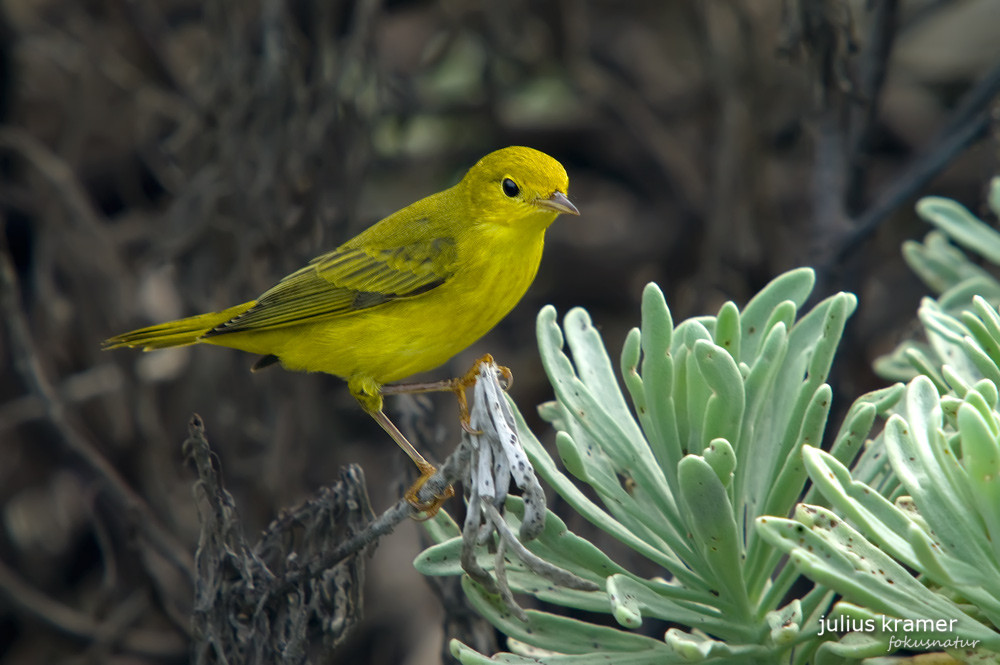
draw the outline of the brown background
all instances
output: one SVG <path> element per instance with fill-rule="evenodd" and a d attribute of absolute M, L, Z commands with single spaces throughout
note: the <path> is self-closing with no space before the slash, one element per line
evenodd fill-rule
<path fill-rule="evenodd" d="M 861 298 L 833 375 L 839 408 L 882 382 L 869 371 L 871 361 L 910 333 L 918 299 L 925 291 L 900 260 L 899 243 L 927 231 L 911 210 L 916 197 L 932 193 L 955 197 L 980 214 L 987 181 L 997 170 L 996 92 L 1000 78 L 1000 4 L 994 0 L 595 2 L 312 2 L 305 0 L 3 0 L 0 8 L 0 214 L 7 261 L 17 278 L 5 285 L 4 322 L 26 322 L 31 341 L 18 341 L 15 326 L 0 326 L 0 662 L 151 662 L 70 619 L 154 630 L 176 661 L 187 659 L 186 642 L 164 608 L 191 602 L 185 581 L 163 588 L 164 566 L 136 536 L 135 516 L 73 445 L 74 436 L 109 462 L 183 547 L 193 552 L 199 528 L 191 474 L 180 452 L 190 414 L 200 413 L 250 539 L 278 513 L 331 482 L 348 461 L 363 465 L 376 513 L 400 497 L 410 463 L 360 410 L 338 378 L 271 371 L 250 375 L 251 356 L 211 346 L 160 352 L 100 351 L 100 340 L 128 329 L 246 301 L 306 261 L 409 202 L 450 185 L 483 154 L 507 144 L 530 145 L 564 163 L 581 218 L 562 218 L 552 227 L 537 282 L 514 312 L 492 333 L 432 376 L 460 374 L 480 353 L 491 352 L 517 377 L 512 394 L 544 441 L 552 438 L 533 407 L 552 396 L 534 349 L 534 316 L 545 303 L 587 307 L 616 358 L 646 282 L 659 282 L 677 319 L 716 310 L 728 298 L 740 305 L 777 273 L 805 264 L 818 267 L 820 296 L 851 289 Z M 408 522 L 382 542 L 367 568 L 366 621 L 333 662 L 438 663 L 441 637 L 439 603 L 409 563 L 419 550 L 418 529 Z M 446 428 L 432 457 L 443 458 L 457 440 L 455 405 L 442 397 L 425 418 Z"/>

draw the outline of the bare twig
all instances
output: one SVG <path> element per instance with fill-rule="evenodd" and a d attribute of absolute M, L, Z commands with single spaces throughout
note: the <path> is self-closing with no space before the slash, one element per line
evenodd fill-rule
<path fill-rule="evenodd" d="M 123 383 L 122 370 L 116 365 L 109 363 L 90 368 L 65 378 L 57 389 L 58 398 L 65 404 L 82 402 L 98 396 L 119 390 Z M 34 419 L 45 417 L 46 413 L 43 401 L 35 395 L 28 395 L 0 404 L 0 433 Z"/>
<path fill-rule="evenodd" d="M 247 545 L 233 498 L 223 485 L 199 415 L 189 422 L 189 436 L 183 447 L 199 473 L 196 490 L 208 505 L 201 512 L 202 527 L 196 557 L 198 572 L 194 617 L 196 662 L 232 661 L 259 663 L 290 663 L 309 649 L 310 633 L 321 631 L 329 649 L 341 642 L 360 617 L 365 552 L 405 518 L 419 516 L 417 509 L 403 499 L 373 520 L 361 470 L 353 465 L 342 472 L 340 480 L 297 508 L 283 514 L 268 527 L 257 547 Z M 479 434 L 464 433 L 462 442 L 418 492 L 418 499 L 425 502 L 442 495 L 446 487 L 461 479 L 471 496 L 463 536 L 462 560 L 465 571 L 489 591 L 500 594 L 517 617 L 528 618 L 517 605 L 507 579 L 503 552 L 513 552 L 532 573 L 573 589 L 596 590 L 597 585 L 540 559 L 519 542 L 537 537 L 544 527 L 544 496 L 516 435 L 513 415 L 498 382 L 496 365 L 483 363 L 472 399 L 471 422 Z M 525 493 L 520 537 L 516 536 L 501 514 L 511 477 Z M 499 550 L 493 576 L 475 562 L 476 552 L 496 531 Z M 291 533 L 300 526 L 304 533 L 297 539 Z"/>
<path fill-rule="evenodd" d="M 571 64 L 571 76 L 589 104 L 602 109 L 619 124 L 622 132 L 630 135 L 635 147 L 639 152 L 648 154 L 661 169 L 665 177 L 674 182 L 673 194 L 682 201 L 685 209 L 703 211 L 708 192 L 702 167 L 673 130 L 666 125 L 642 95 L 589 53 L 585 53 Z"/>
<path fill-rule="evenodd" d="M 115 625 L 115 618 L 104 624 L 87 615 L 54 600 L 20 578 L 0 560 L 0 594 L 9 602 L 65 634 L 92 642 L 108 641 L 109 636 L 117 636 L 112 642 L 126 651 L 152 658 L 165 659 L 175 659 L 182 656 L 187 650 L 187 640 L 177 632 L 138 628 L 122 630 Z"/>
<path fill-rule="evenodd" d="M 833 254 L 831 264 L 838 265 L 858 249 L 879 227 L 884 221 L 908 199 L 913 196 L 950 163 L 962 151 L 986 135 L 990 122 L 989 111 L 983 110 L 980 114 L 947 136 L 935 142 L 884 190 L 858 220 L 854 228 L 839 245 Z"/>
<path fill-rule="evenodd" d="M 825 247 L 831 237 L 838 237 L 844 233 L 847 222 L 843 204 L 843 198 L 845 167 L 843 144 L 843 130 L 840 118 L 842 114 L 840 108 L 830 105 L 821 112 L 817 122 L 815 142 L 815 166 L 812 176 L 813 212 L 813 247 Z"/>
<path fill-rule="evenodd" d="M 362 530 L 344 541 L 336 547 L 309 562 L 299 570 L 292 572 L 285 576 L 282 587 L 277 590 L 279 594 L 299 583 L 303 577 L 314 576 L 376 543 L 381 537 L 390 533 L 403 519 L 419 517 L 420 512 L 404 499 L 400 499 L 397 503 L 385 511 Z M 468 463 L 470 453 L 466 445 L 460 445 L 446 460 L 434 475 L 429 478 L 416 495 L 421 502 L 428 502 L 443 493 L 444 489 L 460 480 Z"/>
<path fill-rule="evenodd" d="M 176 67 L 171 60 L 168 50 L 165 46 L 168 36 L 166 22 L 153 3 L 136 0 L 120 0 L 118 4 L 127 18 L 126 24 L 133 32 L 135 40 L 142 50 L 146 60 L 153 70 L 156 77 L 170 89 L 186 94 L 187 90 L 176 72 Z"/>
<path fill-rule="evenodd" d="M 966 125 L 974 121 L 982 114 L 984 110 L 988 110 L 994 100 L 1000 92 L 1000 65 L 997 65 L 965 93 L 946 121 L 942 129 L 938 132 L 935 140 L 939 141 L 956 132 Z"/>
<path fill-rule="evenodd" d="M 755 149 L 754 135 L 759 121 L 755 113 L 755 101 L 750 94 L 759 76 L 755 55 L 757 38 L 747 15 L 747 9 L 738 3 L 704 3 L 700 8 L 706 36 L 706 56 L 718 109 L 718 116 L 711 170 L 710 194 L 706 199 L 704 239 L 700 244 L 699 256 L 701 291 L 706 292 L 721 284 L 723 271 L 738 271 L 759 261 L 762 250 L 754 224 L 754 194 L 760 187 L 758 179 L 762 170 Z"/>
<path fill-rule="evenodd" d="M 842 238 L 830 251 L 818 270 L 820 282 L 829 280 L 833 272 L 869 238 L 873 235 L 884 221 L 907 200 L 916 194 L 960 153 L 987 134 L 991 121 L 989 105 L 1000 90 L 1000 66 L 997 66 L 968 91 L 947 121 L 920 156 L 889 185 L 882 192 L 856 221 L 851 231 Z M 823 293 L 825 289 L 819 288 L 815 293 Z"/>
<path fill-rule="evenodd" d="M 859 92 L 863 108 L 853 114 L 847 161 L 848 172 L 846 177 L 844 197 L 845 207 L 849 214 L 855 214 L 860 211 L 864 198 L 868 156 L 878 116 L 879 101 L 886 77 L 890 56 L 897 32 L 898 0 L 879 0 L 871 22 L 870 36 L 860 57 Z"/>
<path fill-rule="evenodd" d="M 90 440 L 90 436 L 68 416 L 64 405 L 46 376 L 33 342 L 29 326 L 21 304 L 19 284 L 5 241 L 0 235 L 0 308 L 9 331 L 15 367 L 28 388 L 42 403 L 46 416 L 58 431 L 66 445 L 86 463 L 103 481 L 111 498 L 120 506 L 130 522 L 155 550 L 169 561 L 190 580 L 194 579 L 193 562 L 187 550 L 163 525 L 143 499 L 131 489 L 123 478 Z"/>
<path fill-rule="evenodd" d="M 125 270 L 118 255 L 113 249 L 114 245 L 109 240 L 109 235 L 76 175 L 67 163 L 40 141 L 26 132 L 16 128 L 0 128 L 0 148 L 15 151 L 26 159 L 47 181 L 75 224 L 100 241 L 92 244 L 90 250 L 96 254 L 89 258 L 107 269 L 114 269 L 124 274 Z"/>
<path fill-rule="evenodd" d="M 349 35 L 348 41 L 344 49 L 344 57 L 346 62 L 358 63 L 366 61 L 365 51 L 370 48 L 372 38 L 374 33 L 375 21 L 382 4 L 382 0 L 364 0 L 357 4 L 354 13 L 354 18 Z M 350 70 L 346 67 L 339 72 L 341 79 L 335 84 L 339 87 L 342 83 L 344 74 Z"/>
<path fill-rule="evenodd" d="M 183 447 L 199 473 L 195 491 L 209 504 L 201 513 L 201 532 L 196 556 L 198 573 L 193 621 L 196 641 L 195 662 L 301 663 L 310 647 L 310 634 L 319 632 L 330 651 L 342 641 L 361 618 L 365 544 L 346 550 L 333 544 L 344 541 L 357 543 L 356 533 L 372 519 L 362 471 L 353 465 L 344 470 L 339 481 L 320 491 L 316 497 L 278 518 L 270 525 L 256 547 L 248 547 L 233 499 L 223 485 L 199 415 L 193 416 L 189 424 L 189 436 Z M 344 555 L 328 565 L 316 565 L 323 554 L 337 548 Z M 302 533 L 297 539 L 294 532 L 301 527 Z"/>

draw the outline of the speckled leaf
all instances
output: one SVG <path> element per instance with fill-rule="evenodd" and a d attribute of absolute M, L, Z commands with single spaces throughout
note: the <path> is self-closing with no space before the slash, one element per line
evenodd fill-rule
<path fill-rule="evenodd" d="M 699 371 L 713 394 L 707 399 L 702 435 L 704 439 L 701 447 L 692 452 L 700 454 L 713 438 L 722 438 L 732 441 L 739 441 L 745 406 L 744 383 L 736 363 L 725 349 L 710 342 L 700 340 L 695 344 L 693 357 L 697 360 Z"/>
<path fill-rule="evenodd" d="M 710 611 L 706 605 L 706 601 L 719 606 L 720 600 L 717 596 L 693 594 L 677 585 L 653 580 L 641 580 L 632 575 L 615 575 L 607 580 L 607 600 L 618 622 L 628 627 L 636 627 L 644 616 L 679 623 L 722 637 L 738 641 L 752 640 L 752 635 L 748 634 L 745 627 L 729 619 L 728 614 L 733 607 L 722 601 L 720 611 Z"/>
<path fill-rule="evenodd" d="M 676 466 L 683 455 L 676 414 L 676 406 L 674 397 L 675 361 L 671 354 L 673 335 L 673 321 L 661 290 L 654 284 L 648 284 L 643 291 L 641 322 L 641 344 L 643 357 L 641 371 L 650 421 L 655 423 L 655 433 L 647 431 L 653 451 L 671 487 L 676 486 Z"/>
<path fill-rule="evenodd" d="M 978 524 L 968 522 L 965 518 L 974 507 L 967 480 L 963 481 L 964 474 L 953 454 L 946 454 L 946 444 L 940 431 L 942 416 L 938 395 L 932 383 L 924 377 L 918 377 L 909 385 L 905 407 L 906 421 L 895 415 L 887 422 L 884 432 L 885 444 L 896 475 L 904 485 L 946 551 L 960 559 L 989 556 L 990 549 Z"/>
<path fill-rule="evenodd" d="M 805 445 L 818 445 L 822 443 L 822 437 L 832 400 L 832 391 L 828 384 L 823 384 L 816 390 L 805 411 L 799 436 L 795 448 L 785 460 L 765 504 L 765 512 L 769 514 L 787 514 L 801 492 L 808 474 L 801 458 L 801 448 Z"/>
<path fill-rule="evenodd" d="M 528 623 L 522 622 L 513 615 L 498 597 L 486 593 L 467 576 L 462 579 L 463 589 L 476 610 L 505 634 L 527 644 L 566 654 L 586 654 L 590 656 L 633 653 L 661 657 L 660 662 L 668 662 L 669 651 L 663 642 L 629 632 L 532 610 L 527 611 Z"/>
<path fill-rule="evenodd" d="M 538 475 L 556 490 L 560 495 L 577 513 L 596 526 L 647 558 L 664 567 L 688 582 L 698 586 L 697 577 L 693 576 L 683 563 L 673 552 L 654 548 L 626 528 L 591 500 L 574 484 L 572 480 L 560 471 L 554 461 L 527 426 L 518 410 L 514 408 L 515 421 L 521 442 Z"/>
<path fill-rule="evenodd" d="M 676 511 L 673 497 L 660 468 L 656 463 L 643 437 L 632 439 L 623 427 L 633 430 L 635 422 L 629 417 L 630 426 L 617 421 L 604 409 L 602 402 L 595 397 L 588 386 L 578 378 L 573 365 L 562 349 L 563 338 L 555 319 L 555 308 L 547 307 L 540 312 L 537 325 L 539 348 L 543 363 L 560 402 L 565 405 L 573 417 L 602 448 L 613 461 L 616 469 L 630 469 L 635 475 L 635 480 L 643 485 L 658 509 L 669 519 Z M 597 352 L 592 349 L 584 354 Z M 617 391 L 617 381 L 613 385 Z"/>
<path fill-rule="evenodd" d="M 949 599 L 926 588 L 904 568 L 830 511 L 822 508 L 803 504 L 796 511 L 795 520 L 767 517 L 758 519 L 759 531 L 769 542 L 785 551 L 793 564 L 809 578 L 838 592 L 851 602 L 890 616 L 910 619 L 955 620 L 955 634 L 970 639 L 979 639 L 989 648 L 1000 646 L 1000 636 L 966 614 Z M 914 631 L 907 635 L 916 638 L 927 637 L 936 638 L 937 634 Z"/>
<path fill-rule="evenodd" d="M 891 502 L 865 484 L 852 479 L 849 470 L 831 455 L 816 447 L 806 446 L 801 453 L 807 470 L 816 488 L 841 516 L 848 519 L 866 533 L 878 535 L 878 544 L 895 557 L 913 568 L 917 561 L 906 535 L 911 523 L 910 519 Z"/>
<path fill-rule="evenodd" d="M 742 348 L 739 357 L 751 365 L 761 342 L 767 331 L 763 328 L 775 307 L 784 301 L 791 301 L 798 307 L 802 306 L 811 292 L 815 282 L 815 273 L 807 267 L 782 274 L 769 283 L 743 308 L 741 315 Z"/>
<path fill-rule="evenodd" d="M 958 422 L 962 439 L 963 461 L 973 498 L 973 503 L 984 525 L 993 550 L 993 562 L 1000 562 L 1000 445 L 998 445 L 995 421 L 990 425 L 981 413 L 969 404 L 963 404 L 958 413 Z M 988 417 L 992 420 L 993 416 L 992 411 Z"/>
<path fill-rule="evenodd" d="M 497 665 L 498 663 L 509 665 L 537 665 L 538 661 L 536 659 L 519 656 L 513 654 L 503 653 L 490 657 L 482 654 L 469 647 L 460 641 L 454 639 L 449 643 L 449 647 L 451 655 L 464 665 Z"/>
<path fill-rule="evenodd" d="M 721 307 L 716 319 L 716 328 L 714 332 L 714 343 L 725 350 L 738 365 L 740 361 L 741 345 L 741 330 L 740 311 L 733 302 L 727 302 Z"/>
<path fill-rule="evenodd" d="M 682 557 L 687 551 L 687 545 L 681 536 L 681 532 L 668 519 L 669 515 L 661 511 L 649 510 L 648 506 L 654 503 L 642 483 L 634 480 L 633 469 L 626 467 L 616 469 L 611 459 L 578 421 L 570 416 L 567 409 L 559 404 L 567 413 L 563 420 L 566 431 L 557 432 L 556 443 L 560 456 L 570 473 L 589 484 L 595 489 L 609 513 L 633 533 L 658 550 L 672 550 Z"/>
<path fill-rule="evenodd" d="M 748 616 L 750 611 L 743 574 L 742 557 L 742 542 L 738 535 L 732 507 L 724 487 L 710 465 L 701 456 L 689 455 L 682 460 L 678 468 L 679 488 L 690 531 L 699 547 L 701 556 L 710 569 L 719 588 L 715 589 L 729 602 L 733 604 L 737 616 Z"/>

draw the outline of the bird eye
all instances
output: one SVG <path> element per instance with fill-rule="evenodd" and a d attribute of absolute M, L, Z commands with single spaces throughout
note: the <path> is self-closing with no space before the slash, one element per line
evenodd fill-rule
<path fill-rule="evenodd" d="M 509 197 L 512 198 L 516 197 L 520 192 L 518 185 L 510 178 L 505 178 L 501 183 L 504 194 Z"/>

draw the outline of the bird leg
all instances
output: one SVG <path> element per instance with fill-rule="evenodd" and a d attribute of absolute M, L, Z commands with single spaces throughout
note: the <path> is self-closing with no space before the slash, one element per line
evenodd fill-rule
<path fill-rule="evenodd" d="M 481 366 L 486 363 L 494 363 L 493 356 L 486 354 L 476 361 L 470 369 L 461 377 L 441 381 L 394 384 L 381 386 L 369 377 L 357 376 L 349 379 L 349 389 L 361 405 L 411 459 L 422 474 L 404 495 L 409 503 L 426 514 L 425 520 L 433 517 L 447 499 L 454 495 L 454 489 L 448 485 L 443 494 L 422 503 L 416 495 L 429 478 L 436 473 L 436 468 L 428 462 L 424 458 L 406 438 L 382 410 L 384 395 L 436 392 L 453 392 L 458 400 L 460 412 L 460 421 L 463 429 L 471 434 L 482 434 L 471 427 L 466 390 L 475 384 Z M 507 367 L 498 367 L 505 391 L 513 384 L 513 375 Z"/>
<path fill-rule="evenodd" d="M 424 503 L 418 497 L 418 492 L 430 477 L 436 473 L 437 469 L 424 458 L 414 447 L 381 409 L 370 414 L 409 457 L 417 467 L 420 472 L 420 476 L 414 484 L 404 494 L 405 499 L 415 508 L 426 515 L 421 521 L 432 518 L 438 511 L 443 503 L 454 495 L 454 488 L 450 485 L 441 494 Z"/>
<path fill-rule="evenodd" d="M 430 392 L 453 392 L 458 400 L 460 412 L 460 421 L 463 429 L 471 434 L 482 434 L 471 427 L 469 410 L 466 395 L 466 390 L 475 384 L 481 365 L 495 363 L 492 355 L 486 354 L 475 362 L 469 370 L 461 377 L 438 381 L 426 382 L 393 384 L 382 386 L 380 390 L 380 395 L 425 393 Z M 512 386 L 513 378 L 511 371 L 506 367 L 498 366 L 504 390 L 508 390 Z"/>
<path fill-rule="evenodd" d="M 385 431 L 410 458 L 420 471 L 420 476 L 404 495 L 407 501 L 417 510 L 425 513 L 424 520 L 434 516 L 440 508 L 443 502 L 454 495 L 454 489 L 449 485 L 443 493 L 426 502 L 421 502 L 417 496 L 419 491 L 429 478 L 436 473 L 436 468 L 421 455 L 383 411 L 383 401 L 381 387 L 373 378 L 362 375 L 357 375 L 350 378 L 348 382 L 350 392 L 357 400 L 362 407 Z"/>

